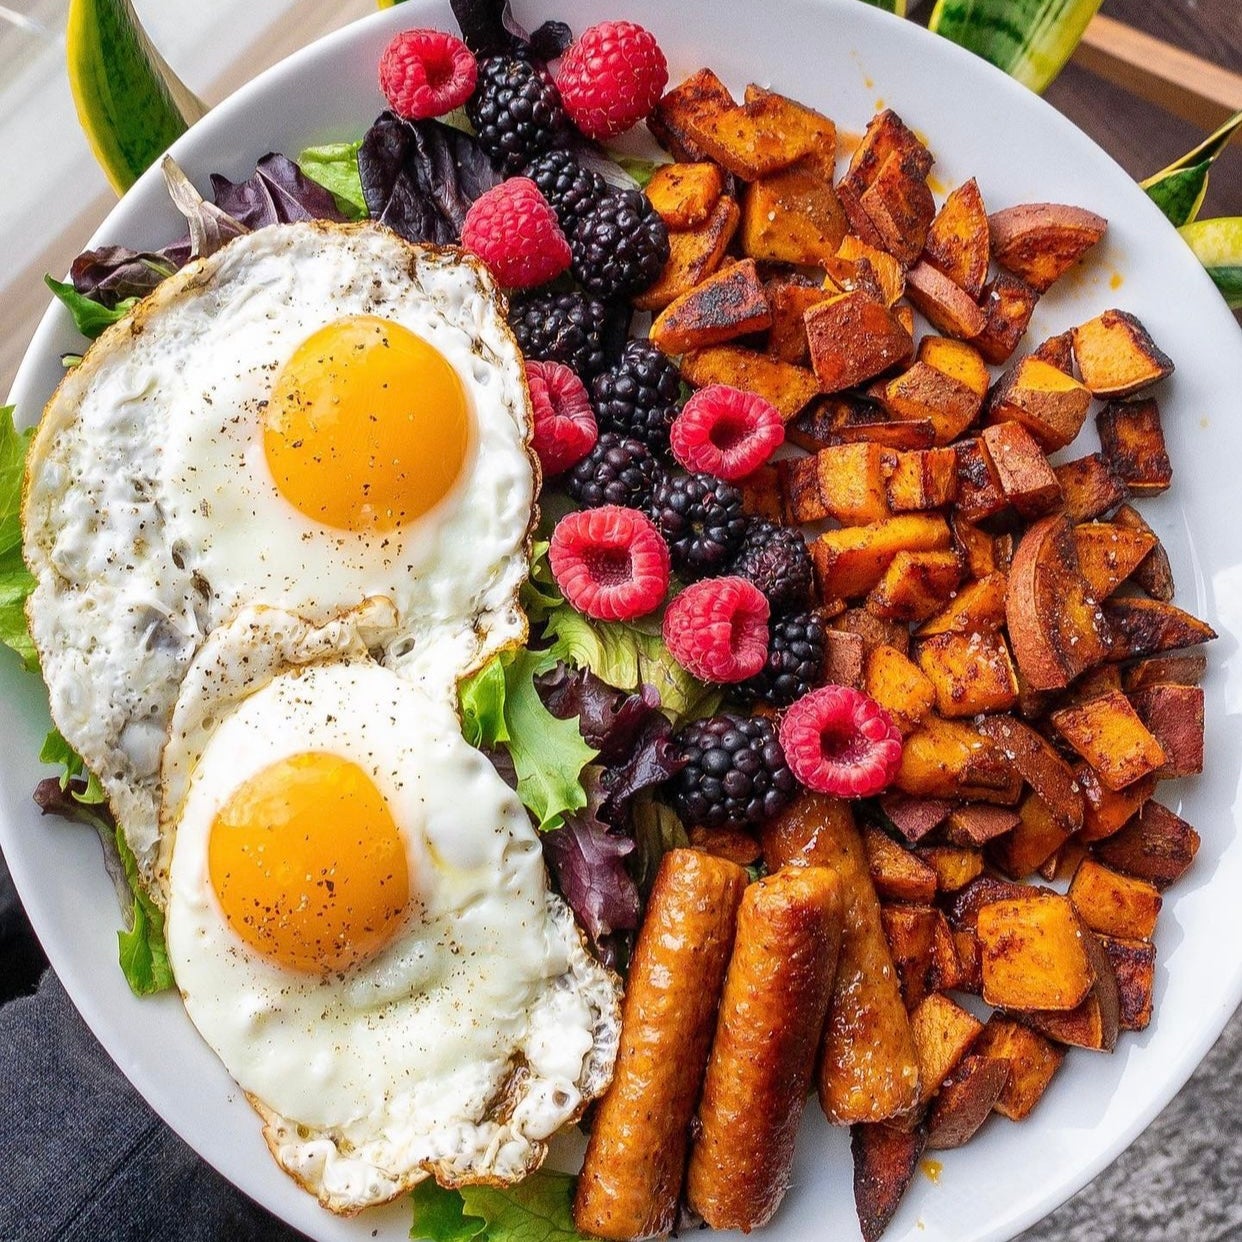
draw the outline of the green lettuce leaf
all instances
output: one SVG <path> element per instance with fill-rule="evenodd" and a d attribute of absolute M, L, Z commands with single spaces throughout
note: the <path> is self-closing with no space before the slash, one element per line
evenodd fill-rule
<path fill-rule="evenodd" d="M 502 653 L 462 685 L 459 691 L 464 737 L 474 745 L 485 749 L 504 745 L 515 767 L 518 797 L 533 815 L 540 831 L 550 831 L 563 825 L 565 813 L 587 806 L 587 796 L 581 781 L 582 770 L 598 754 L 581 738 L 576 717 L 561 721 L 547 711 L 533 682 L 536 676 L 551 669 L 558 658 L 550 652 L 521 649 Z"/>
<path fill-rule="evenodd" d="M 350 143 L 333 143 L 307 148 L 298 156 L 297 164 L 305 175 L 331 192 L 338 208 L 350 219 L 366 219 L 369 215 L 362 187 L 357 158 L 361 144 L 361 140 Z"/>
<path fill-rule="evenodd" d="M 520 590 L 520 602 L 531 624 L 542 624 L 552 611 L 564 603 L 548 562 L 549 541 L 543 540 L 533 543 L 530 573 Z"/>
<path fill-rule="evenodd" d="M 28 670 L 37 671 L 38 661 L 26 622 L 25 603 L 36 582 L 22 561 L 20 511 L 25 459 L 33 431 L 18 432 L 14 424 L 12 407 L 2 407 L 0 411 L 0 644 L 14 650 Z"/>
<path fill-rule="evenodd" d="M 576 1178 L 567 1174 L 540 1169 L 512 1187 L 465 1186 L 459 1190 L 426 1189 L 430 1183 L 424 1182 L 414 1191 L 414 1221 L 410 1237 L 431 1242 L 540 1242 L 591 1242 L 573 1224 L 572 1206 Z"/>
<path fill-rule="evenodd" d="M 122 319 L 136 306 L 139 299 L 135 297 L 125 299 L 110 309 L 78 292 L 70 283 L 58 281 L 46 274 L 45 283 L 69 310 L 80 333 L 90 339 L 95 339 L 108 327 Z"/>

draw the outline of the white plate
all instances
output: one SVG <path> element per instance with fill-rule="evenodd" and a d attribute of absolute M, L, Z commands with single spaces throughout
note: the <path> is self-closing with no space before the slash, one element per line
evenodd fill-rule
<path fill-rule="evenodd" d="M 1242 842 L 1235 834 L 1242 739 L 1242 674 L 1235 635 L 1242 633 L 1242 565 L 1231 506 L 1242 458 L 1242 431 L 1234 408 L 1242 385 L 1242 333 L 1189 251 L 1124 171 L 1053 109 L 981 61 L 907 23 L 853 0 L 663 3 L 659 0 L 560 0 L 560 4 L 517 2 L 518 16 L 531 27 L 547 17 L 569 17 L 578 28 L 623 14 L 652 28 L 668 53 L 673 81 L 708 63 L 736 90 L 755 79 L 826 111 L 845 129 L 859 130 L 882 100 L 922 133 L 936 152 L 938 192 L 974 174 L 991 208 L 1039 199 L 1082 204 L 1109 217 L 1108 240 L 1083 274 L 1070 277 L 1039 305 L 1030 333 L 1033 343 L 1115 304 L 1137 313 L 1180 369 L 1159 392 L 1176 481 L 1171 492 L 1141 507 L 1168 547 L 1183 603 L 1219 629 L 1207 681 L 1208 771 L 1201 779 L 1161 787 L 1161 797 L 1198 827 L 1204 842 L 1193 870 L 1169 893 L 1156 936 L 1159 954 L 1155 1022 L 1146 1033 L 1125 1035 L 1111 1057 L 1074 1050 L 1031 1119 L 1017 1126 L 995 1117 L 968 1148 L 945 1154 L 938 1184 L 918 1177 L 885 1238 L 977 1242 L 1009 1238 L 1060 1204 L 1113 1159 L 1178 1091 L 1242 999 Z M 215 1167 L 279 1216 L 318 1239 L 405 1239 L 411 1218 L 404 1203 L 347 1221 L 330 1217 L 279 1172 L 264 1148 L 256 1118 L 189 1023 L 174 995 L 139 1001 L 130 994 L 116 964 L 117 904 L 89 832 L 37 817 L 30 800 L 47 715 L 39 688 L 5 659 L 0 674 L 8 724 L 0 767 L 0 841 L 34 925 L 64 985 L 105 1047 L 156 1110 Z M 172 149 L 180 164 L 203 186 L 213 170 L 239 179 L 263 153 L 358 136 L 384 105 L 375 81 L 378 56 L 393 30 L 422 23 L 455 30 L 447 3 L 412 0 L 339 32 L 272 69 L 218 108 Z M 768 1237 L 857 1237 L 846 1135 L 830 1130 L 810 1107 L 792 1188 Z M 161 246 L 180 226 L 154 171 L 141 179 L 91 242 Z M 40 326 L 12 393 L 20 421 L 32 422 L 59 377 L 58 355 L 79 345 L 66 314 L 53 307 Z"/>

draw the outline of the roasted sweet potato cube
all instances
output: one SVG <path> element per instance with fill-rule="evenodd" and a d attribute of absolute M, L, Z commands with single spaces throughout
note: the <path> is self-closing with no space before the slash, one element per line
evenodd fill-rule
<path fill-rule="evenodd" d="M 892 109 L 884 109 L 869 120 L 864 134 L 851 156 L 846 176 L 861 188 L 868 186 L 890 155 L 896 153 L 906 160 L 915 175 L 926 177 L 934 161 L 931 153 L 925 145 Z"/>
<path fill-rule="evenodd" d="M 781 466 L 787 511 L 792 522 L 804 523 L 832 517 L 846 525 L 861 525 L 888 517 L 890 513 L 886 483 L 886 451 L 878 444 L 865 442 L 835 446 L 820 450 L 814 457 L 792 460 Z"/>
<path fill-rule="evenodd" d="M 846 219 L 831 182 L 831 164 L 826 168 L 815 157 L 805 157 L 796 163 L 752 182 L 743 196 L 741 242 L 744 253 L 757 259 L 780 261 L 803 265 L 815 265 L 834 257 L 848 227 Z"/>
<path fill-rule="evenodd" d="M 954 1071 L 942 1084 L 928 1115 L 928 1150 L 947 1150 L 964 1146 L 975 1134 L 990 1114 L 1005 1088 L 1010 1075 L 1008 1060 L 967 1054 Z"/>
<path fill-rule="evenodd" d="M 658 166 L 645 189 L 646 195 L 664 221 L 669 231 L 681 231 L 696 228 L 708 218 L 723 192 L 724 182 L 722 170 L 715 164 L 709 162 L 673 163 Z"/>
<path fill-rule="evenodd" d="M 890 645 L 907 655 L 909 648 L 909 629 L 901 623 L 880 618 L 862 606 L 844 609 L 832 618 L 831 624 L 834 628 L 860 636 L 867 654 L 878 645 Z"/>
<path fill-rule="evenodd" d="M 808 309 L 832 296 L 820 286 L 792 278 L 769 280 L 765 287 L 772 313 L 772 321 L 768 335 L 767 352 L 772 356 L 786 362 L 801 365 L 808 360 L 808 346 L 803 318 Z"/>
<path fill-rule="evenodd" d="M 984 874 L 969 884 L 950 901 L 946 908 L 946 914 L 954 930 L 975 931 L 978 914 L 983 907 L 996 901 L 1007 900 L 1015 901 L 1026 900 L 1051 890 L 1013 882 L 992 874 Z"/>
<path fill-rule="evenodd" d="M 952 191 L 933 220 L 925 244 L 925 255 L 931 263 L 973 298 L 978 298 L 987 278 L 990 255 L 990 240 L 988 218 L 977 183 L 973 178 Z"/>
<path fill-rule="evenodd" d="M 881 917 L 885 935 L 907 1009 L 912 1009 L 936 987 L 936 968 L 934 953 L 936 920 L 944 917 L 931 905 L 886 905 L 881 907 Z"/>
<path fill-rule="evenodd" d="M 1163 901 L 1159 891 L 1148 882 L 1123 875 L 1087 858 L 1077 868 L 1067 893 L 1084 923 L 1093 931 L 1116 937 L 1150 939 Z"/>
<path fill-rule="evenodd" d="M 1158 538 L 1156 544 L 1132 575 L 1133 581 L 1155 600 L 1167 603 L 1173 599 L 1175 591 L 1172 572 L 1166 551 Z M 1115 524 L 1154 535 L 1154 532 L 1134 507 L 1128 504 L 1122 504 L 1111 517 Z"/>
<path fill-rule="evenodd" d="M 718 200 L 706 220 L 694 229 L 669 234 L 670 256 L 660 276 L 654 284 L 634 298 L 634 305 L 641 310 L 659 310 L 700 284 L 719 267 L 739 222 L 740 212 L 735 200 L 725 195 Z"/>
<path fill-rule="evenodd" d="M 901 1200 L 914 1177 L 926 1143 L 926 1128 L 920 1124 L 906 1129 L 879 1123 L 856 1123 L 851 1128 L 851 1144 L 855 1205 L 864 1242 L 878 1242 L 896 1212 Z"/>
<path fill-rule="evenodd" d="M 975 420 L 981 407 L 980 397 L 960 381 L 925 362 L 916 362 L 911 367 L 888 382 L 881 391 L 881 400 L 892 416 L 898 420 L 929 421 L 933 427 L 937 444 L 948 445 Z"/>
<path fill-rule="evenodd" d="M 930 335 L 923 337 L 919 344 L 917 358 L 961 383 L 977 395 L 981 402 L 986 397 L 991 381 L 987 366 L 976 348 L 968 342 L 946 337 Z"/>
<path fill-rule="evenodd" d="M 953 808 L 953 804 L 946 800 L 926 798 L 913 798 L 899 792 L 888 792 L 880 796 L 880 808 L 887 819 L 906 841 L 912 844 L 917 843 L 937 828 L 945 819 Z"/>
<path fill-rule="evenodd" d="M 804 318 L 813 368 L 823 391 L 833 392 L 858 385 L 892 366 L 912 349 L 911 337 L 887 308 L 859 290 L 839 295 L 808 310 Z"/>
<path fill-rule="evenodd" d="M 1134 530 L 1111 523 L 1093 522 L 1076 525 L 1073 530 L 1080 570 L 1092 596 L 1100 600 L 1107 598 L 1133 573 L 1156 544 L 1155 536 L 1147 531 Z"/>
<path fill-rule="evenodd" d="M 867 826 L 862 834 L 869 872 L 877 892 L 882 899 L 927 904 L 934 900 L 936 889 L 935 872 L 915 856 L 896 843 L 879 828 Z"/>
<path fill-rule="evenodd" d="M 917 635 L 921 637 L 952 633 L 967 635 L 979 633 L 984 634 L 999 629 L 1005 622 L 1004 608 L 1007 576 L 998 571 L 962 585 L 946 605 L 918 628 Z"/>
<path fill-rule="evenodd" d="M 1107 226 L 1106 219 L 1080 207 L 1047 203 L 1034 203 L 1007 208 L 992 214 L 989 219 L 993 256 L 1000 265 L 1019 277 L 1042 294 L 1104 236 Z"/>
<path fill-rule="evenodd" d="M 957 441 L 953 446 L 957 454 L 958 466 L 958 488 L 957 511 L 966 521 L 976 522 L 1000 512 L 1008 506 L 998 476 L 978 437 Z"/>
<path fill-rule="evenodd" d="M 739 346 L 723 345 L 694 351 L 684 356 L 681 363 L 682 377 L 696 388 L 716 383 L 725 384 L 758 394 L 768 400 L 787 421 L 799 412 L 819 391 L 819 384 L 812 372 Z"/>
<path fill-rule="evenodd" d="M 907 159 L 895 152 L 884 161 L 867 187 L 859 196 L 858 202 L 881 240 L 882 247 L 904 265 L 913 263 L 922 251 L 936 210 L 934 200 L 924 176 L 920 175 Z"/>
<path fill-rule="evenodd" d="M 910 1020 L 920 1067 L 921 1102 L 925 1104 L 966 1054 L 983 1029 L 983 1024 L 971 1014 L 940 993 L 932 993 L 923 999 L 911 1014 Z"/>
<path fill-rule="evenodd" d="M 1118 597 L 1104 602 L 1104 611 L 1112 637 L 1108 658 L 1115 661 L 1133 659 L 1200 644 L 1215 638 L 1217 634 L 1209 625 L 1174 605 L 1157 600 Z"/>
<path fill-rule="evenodd" d="M 1100 780 L 1098 774 L 1088 763 L 1082 762 L 1074 768 L 1076 781 L 1084 793 L 1084 823 L 1076 838 L 1087 844 L 1107 837 L 1120 830 L 1154 793 L 1157 779 L 1154 773 L 1133 782 L 1120 791 L 1109 790 Z"/>
<path fill-rule="evenodd" d="M 1058 1047 L 1036 1032 L 1012 1019 L 993 1013 L 976 1041 L 973 1052 L 989 1061 L 1003 1061 L 1009 1065 L 1009 1078 L 995 1105 L 995 1111 L 1016 1122 L 1028 1116 L 1044 1093 L 1065 1056 L 1065 1049 Z"/>
<path fill-rule="evenodd" d="M 1126 487 L 1100 453 L 1092 453 L 1054 467 L 1054 472 L 1062 489 L 1063 511 L 1072 523 L 1099 517 L 1126 499 Z"/>
<path fill-rule="evenodd" d="M 775 463 L 768 462 L 735 483 L 742 494 L 743 511 L 748 515 L 762 517 L 771 521 L 781 522 L 785 520 L 778 470 Z"/>
<path fill-rule="evenodd" d="M 1123 688 L 1128 692 L 1139 690 L 1150 686 L 1165 684 L 1188 686 L 1199 684 L 1206 673 L 1206 655 L 1200 651 L 1189 651 L 1154 657 L 1142 660 L 1126 668 L 1123 674 Z"/>
<path fill-rule="evenodd" d="M 1110 959 L 1094 934 L 1087 933 L 1085 941 L 1095 974 L 1095 980 L 1089 993 L 1079 1005 L 1070 1010 L 1028 1010 L 1021 1014 L 1022 1021 L 1058 1043 L 1098 1051 L 1111 1052 L 1115 1047 L 1120 1029 L 1120 999 L 1117 982 Z"/>
<path fill-rule="evenodd" d="M 986 360 L 994 364 L 1003 364 L 1010 358 L 1025 334 L 1039 296 L 1038 292 L 1021 280 L 1002 271 L 985 286 L 979 302 L 984 318 L 984 326 L 974 339 L 974 343 Z"/>
<path fill-rule="evenodd" d="M 903 733 L 911 732 L 932 708 L 935 698 L 934 689 L 924 673 L 904 654 L 896 648 L 884 643 L 873 647 L 867 657 L 863 689 L 893 717 L 894 722 Z"/>
<path fill-rule="evenodd" d="M 766 329 L 772 323 L 772 311 L 753 259 L 746 259 L 723 268 L 671 303 L 657 317 L 650 330 L 650 340 L 666 354 L 675 355 L 720 344 L 739 336 Z"/>
<path fill-rule="evenodd" d="M 1010 420 L 1023 424 L 1043 450 L 1050 452 L 1068 445 L 1081 431 L 1092 397 L 1086 388 L 1071 376 L 1031 356 L 1024 358 L 999 381 L 988 402 L 986 421 L 995 425 Z"/>
<path fill-rule="evenodd" d="M 940 508 L 952 503 L 957 491 L 957 455 L 951 447 L 909 451 L 898 451 L 887 479 L 888 502 L 894 512 L 922 511 Z"/>
<path fill-rule="evenodd" d="M 1115 691 L 1052 713 L 1051 720 L 1070 746 L 1096 770 L 1102 783 L 1109 789 L 1120 789 L 1149 773 L 1154 773 L 1164 764 L 1166 756 L 1159 742 L 1146 727 L 1124 694 Z"/>
<path fill-rule="evenodd" d="M 1074 375 L 1073 344 L 1072 331 L 1067 331 L 1048 338 L 1032 351 L 1031 356 L 1071 375 Z"/>
<path fill-rule="evenodd" d="M 1101 397 L 1125 397 L 1140 391 L 1172 373 L 1174 363 L 1158 349 L 1139 320 L 1127 312 L 1112 309 L 1073 329 L 1075 359 L 1083 382 L 1093 395 Z"/>
<path fill-rule="evenodd" d="M 690 843 L 693 848 L 736 863 L 740 866 L 751 866 L 759 860 L 762 854 L 761 844 L 755 835 L 741 828 L 727 827 L 714 828 L 697 825 L 689 830 Z"/>
<path fill-rule="evenodd" d="M 852 632 L 830 629 L 825 632 L 825 679 L 827 683 L 851 686 L 857 689 L 862 689 L 866 653 L 866 645 L 861 635 Z"/>
<path fill-rule="evenodd" d="M 1010 804 L 1017 801 L 1021 787 L 1021 781 L 1012 765 L 998 749 L 975 728 L 962 721 L 945 719 L 930 713 L 905 740 L 899 770 L 893 782 L 895 788 L 913 796 L 936 798 L 967 798 Z"/>
<path fill-rule="evenodd" d="M 1147 881 L 1163 891 L 1189 868 L 1199 847 L 1200 836 L 1189 824 L 1160 803 L 1148 799 L 1134 817 L 1121 830 L 1092 846 L 1095 857 L 1104 864 L 1127 875 Z"/>
<path fill-rule="evenodd" d="M 939 514 L 906 514 L 886 519 L 861 527 L 851 527 L 827 532 L 811 542 L 810 547 L 818 579 L 825 597 L 855 598 L 868 592 L 874 587 L 899 551 L 927 551 L 947 549 L 950 541 L 948 525 Z"/>
<path fill-rule="evenodd" d="M 882 617 L 905 622 L 920 622 L 940 609 L 960 581 L 962 569 L 960 560 L 953 550 L 921 551 L 903 551 L 896 554 L 867 598 L 867 609 Z"/>
<path fill-rule="evenodd" d="M 693 74 L 662 97 L 647 122 L 650 131 L 663 148 L 680 161 L 703 161 L 706 153 L 692 138 L 689 127 L 691 121 L 722 113 L 735 107 L 731 94 L 720 79 L 709 69 L 704 68 Z"/>
<path fill-rule="evenodd" d="M 1003 752 L 1025 780 L 1048 804 L 1053 814 L 1065 829 L 1066 834 L 1078 831 L 1082 826 L 1083 811 L 1081 790 L 1077 786 L 1073 772 L 1048 741 L 1032 727 L 1011 717 L 989 717 L 979 721 L 978 729 Z"/>
<path fill-rule="evenodd" d="M 988 860 L 1004 874 L 1015 879 L 1022 879 L 1030 876 L 1038 870 L 1064 846 L 1069 836 L 1063 818 L 1054 814 L 1050 804 L 1035 791 L 1030 790 L 1018 807 L 1019 821 L 1013 830 L 989 843 L 986 852 Z"/>
<path fill-rule="evenodd" d="M 1124 1030 L 1144 1030 L 1150 1022 L 1153 1006 L 1156 949 L 1155 945 L 1145 941 L 1101 936 L 1100 941 L 1112 964 L 1118 986 L 1120 1003 L 1120 1027 Z"/>
<path fill-rule="evenodd" d="M 975 340 L 984 329 L 986 322 L 985 314 L 967 292 L 927 261 L 921 261 L 907 271 L 906 282 L 906 295 L 913 304 L 932 324 L 939 331 L 950 337 L 971 341 Z"/>
<path fill-rule="evenodd" d="M 987 1003 L 1004 1008 L 1070 1010 L 1082 1002 L 1096 979 L 1086 944 L 1087 933 L 1067 897 L 1057 894 L 1039 894 L 1024 900 L 1002 900 L 985 906 L 979 911 L 976 928 L 982 951 L 983 997 Z"/>
<path fill-rule="evenodd" d="M 938 890 L 942 892 L 956 892 L 980 875 L 983 868 L 983 857 L 979 849 L 952 845 L 918 846 L 915 853 L 936 872 Z"/>
<path fill-rule="evenodd" d="M 962 556 L 972 577 L 981 579 L 998 570 L 993 537 L 964 516 L 956 507 L 950 517 L 954 544 Z M 961 474 L 959 463 L 959 486 Z"/>
<path fill-rule="evenodd" d="M 1087 669 L 1114 655 L 1112 628 L 1098 601 L 1092 596 L 1079 566 L 1072 528 L 1062 515 L 1049 515 L 1028 527 L 1017 547 L 1008 577 L 1006 612 L 1010 642 L 1022 675 L 1035 690 L 1061 689 Z"/>
<path fill-rule="evenodd" d="M 1134 401 L 1110 402 L 1097 416 L 1097 426 L 1104 456 L 1134 496 L 1158 494 L 1168 489 L 1172 481 L 1172 467 L 1167 453 L 1157 402 L 1152 398 Z"/>
<path fill-rule="evenodd" d="M 969 717 L 986 712 L 1008 711 L 1017 702 L 1017 680 L 1012 660 L 1003 636 L 996 629 L 974 633 L 946 632 L 922 639 L 917 646 L 918 665 L 934 687 L 937 711 L 946 718 Z"/>
<path fill-rule="evenodd" d="M 1154 771 L 1157 778 L 1174 778 L 1197 774 L 1203 771 L 1204 745 L 1204 691 L 1198 686 L 1167 683 L 1150 685 L 1131 691 L 1129 697 L 1139 717 L 1154 736 L 1165 755 L 1165 761 Z"/>
<path fill-rule="evenodd" d="M 905 271 L 899 262 L 888 252 L 848 232 L 839 245 L 836 258 L 843 263 L 854 264 L 867 263 L 878 286 L 881 300 L 891 308 L 904 293 L 905 285 Z M 833 265 L 826 265 L 829 274 L 836 269 Z"/>
<path fill-rule="evenodd" d="M 1014 829 L 1020 821 L 1019 813 L 1010 807 L 970 803 L 956 807 L 946 820 L 944 832 L 945 839 L 957 846 L 968 847 L 980 847 Z"/>
<path fill-rule="evenodd" d="M 1024 425 L 1016 421 L 1007 421 L 983 428 L 980 438 L 1008 503 L 1025 517 L 1037 517 L 1059 507 L 1062 497 L 1060 484 L 1041 448 Z"/>

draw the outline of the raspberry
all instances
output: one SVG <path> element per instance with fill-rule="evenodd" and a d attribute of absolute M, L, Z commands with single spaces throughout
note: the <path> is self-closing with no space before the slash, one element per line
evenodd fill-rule
<path fill-rule="evenodd" d="M 784 427 L 778 411 L 762 397 L 726 385 L 714 384 L 698 390 L 687 401 L 669 431 L 673 456 L 689 472 L 703 472 L 731 481 L 745 477 L 765 463 L 784 439 Z"/>
<path fill-rule="evenodd" d="M 484 192 L 468 209 L 462 228 L 461 244 L 482 259 L 502 286 L 524 288 L 545 283 L 563 272 L 570 263 L 570 249 L 554 212 L 533 181 L 515 176 Z"/>
<path fill-rule="evenodd" d="M 398 33 L 389 43 L 380 60 L 379 73 L 380 85 L 393 111 L 403 118 L 414 120 L 443 115 L 464 104 L 474 91 L 477 79 L 477 64 L 474 56 L 461 40 L 447 33 L 430 29 L 414 29 Z"/>
<path fill-rule="evenodd" d="M 867 797 L 880 793 L 896 775 L 902 756 L 902 736 L 885 710 L 869 696 L 848 686 L 827 685 L 804 696 L 788 709 L 780 725 L 780 741 L 794 775 L 810 789 L 847 798 Z"/>
<path fill-rule="evenodd" d="M 533 446 L 539 458 L 545 478 L 554 476 L 572 467 L 591 451 L 598 437 L 598 430 L 585 386 L 577 375 L 566 365 L 550 361 L 527 361 L 525 366 L 533 413 Z"/>
<path fill-rule="evenodd" d="M 754 585 L 741 578 L 728 577 L 703 580 L 691 585 L 674 598 L 667 608 L 663 624 L 663 638 L 670 652 L 680 665 L 702 680 L 715 683 L 739 682 L 754 676 L 764 668 L 767 656 L 769 607 L 766 598 Z"/>
<path fill-rule="evenodd" d="M 595 619 L 612 621 L 636 619 L 654 610 L 663 602 L 668 589 L 670 569 L 667 546 L 650 520 L 636 510 L 612 505 L 569 513 L 555 526 L 548 555 L 556 582 L 571 606 Z"/>
<path fill-rule="evenodd" d="M 573 122 L 586 136 L 600 141 L 617 136 L 648 115 L 660 99 L 668 80 L 667 62 L 652 33 L 629 21 L 604 22 L 587 29 L 565 52 L 556 78 L 563 103 Z"/>

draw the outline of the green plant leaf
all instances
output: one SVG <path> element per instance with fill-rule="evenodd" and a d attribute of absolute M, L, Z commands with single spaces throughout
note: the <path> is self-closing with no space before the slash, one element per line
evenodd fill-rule
<path fill-rule="evenodd" d="M 548 561 L 549 540 L 539 540 L 534 543 L 531 552 L 531 568 L 527 579 L 521 586 L 519 600 L 531 624 L 541 624 L 553 610 L 563 605 L 564 600 L 557 586 Z"/>
<path fill-rule="evenodd" d="M 1212 165 L 1242 126 L 1242 111 L 1238 111 L 1202 143 L 1168 166 L 1140 183 L 1143 188 L 1175 226 L 1180 227 L 1196 220 L 1206 193 Z"/>
<path fill-rule="evenodd" d="M 457 1190 L 427 1189 L 429 1183 L 423 1183 L 413 1192 L 414 1220 L 409 1236 L 431 1242 L 530 1242 L 594 1242 L 574 1227 L 572 1207 L 576 1179 L 572 1175 L 546 1170 L 537 1170 L 515 1185 L 506 1187 L 466 1186 Z"/>
<path fill-rule="evenodd" d="M 139 299 L 133 296 L 120 302 L 113 308 L 109 308 L 79 293 L 71 283 L 57 281 L 49 275 L 45 275 L 45 283 L 70 312 L 79 332 L 89 339 L 94 340 L 108 327 L 122 319 L 136 306 Z"/>
<path fill-rule="evenodd" d="M 1102 0 L 937 0 L 928 28 L 974 52 L 1038 93 L 1042 93 L 1058 74 L 1079 43 L 1088 24 L 1099 8 Z"/>
<path fill-rule="evenodd" d="M 1242 309 L 1242 217 L 1226 217 L 1195 221 L 1179 229 L 1181 235 L 1199 259 L 1231 308 L 1235 310 Z"/>
<path fill-rule="evenodd" d="M 414 1207 L 414 1218 L 410 1233 L 411 1239 L 423 1239 L 427 1242 L 472 1242 L 487 1226 L 482 1218 L 466 1215 L 461 1190 L 441 1188 L 433 1179 L 429 1178 L 416 1186 L 411 1196 Z"/>
<path fill-rule="evenodd" d="M 26 621 L 25 603 L 36 583 L 24 565 L 21 549 L 22 538 L 20 516 L 25 460 L 34 430 L 17 431 L 13 419 L 13 407 L 0 407 L 0 644 L 17 653 L 27 671 L 38 671 L 38 660 Z"/>
<path fill-rule="evenodd" d="M 297 164 L 305 175 L 331 192 L 339 209 L 351 219 L 366 219 L 369 215 L 361 183 L 357 157 L 361 144 L 361 140 L 351 143 L 332 143 L 304 149 L 298 157 Z"/>

